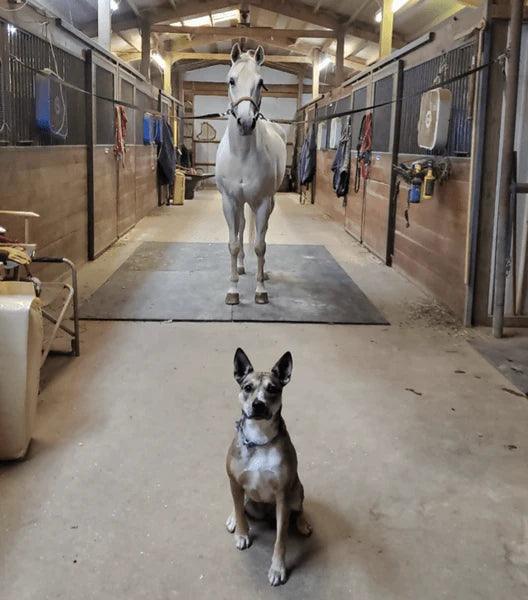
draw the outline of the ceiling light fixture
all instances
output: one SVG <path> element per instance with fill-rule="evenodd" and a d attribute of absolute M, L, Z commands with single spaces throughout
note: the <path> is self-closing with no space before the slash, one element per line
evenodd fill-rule
<path fill-rule="evenodd" d="M 183 24 L 188 27 L 210 26 L 212 25 L 211 20 L 209 15 L 205 15 L 203 16 L 189 19 L 183 20 Z"/>
<path fill-rule="evenodd" d="M 223 22 L 237 20 L 235 21 L 240 21 L 240 12 L 237 8 L 232 10 L 230 10 L 212 14 L 212 18 L 213 24 Z"/>
<path fill-rule="evenodd" d="M 399 10 L 409 2 L 409 0 L 393 0 L 392 5 L 392 12 L 395 13 Z M 375 15 L 375 20 L 377 23 L 381 23 L 382 19 L 382 11 L 380 10 L 379 9 Z"/>

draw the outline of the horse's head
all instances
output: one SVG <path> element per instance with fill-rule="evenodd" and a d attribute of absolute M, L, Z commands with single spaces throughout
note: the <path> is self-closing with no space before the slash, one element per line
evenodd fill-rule
<path fill-rule="evenodd" d="M 231 114 L 235 118 L 241 135 L 250 135 L 255 128 L 260 111 L 262 89 L 265 88 L 263 80 L 259 72 L 259 66 L 264 62 L 264 51 L 261 45 L 254 51 L 242 53 L 239 44 L 235 43 L 231 52 L 231 59 L 232 65 L 228 74 L 229 95 Z"/>

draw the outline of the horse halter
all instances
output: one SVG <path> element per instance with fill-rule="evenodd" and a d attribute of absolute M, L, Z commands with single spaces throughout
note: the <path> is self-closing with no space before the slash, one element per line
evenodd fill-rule
<path fill-rule="evenodd" d="M 255 109 L 255 119 L 265 118 L 263 114 L 261 113 L 260 108 L 262 98 L 260 98 L 258 104 L 252 96 L 244 96 L 239 98 L 235 103 L 231 102 L 230 107 L 226 113 L 231 114 L 237 119 L 236 107 L 242 102 L 247 101 L 251 103 Z M 268 89 L 263 82 L 261 86 L 266 92 Z"/>

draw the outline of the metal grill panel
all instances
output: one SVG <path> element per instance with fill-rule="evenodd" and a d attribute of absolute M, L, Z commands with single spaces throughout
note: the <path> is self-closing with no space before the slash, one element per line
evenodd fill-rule
<path fill-rule="evenodd" d="M 8 55 L 9 69 L 8 85 L 3 91 L 4 99 L 2 109 L 8 126 L 7 135 L 2 134 L 2 139 L 6 139 L 11 144 L 43 145 L 86 144 L 85 120 L 86 102 L 85 94 L 65 87 L 63 89 L 68 119 L 68 137 L 64 140 L 37 128 L 35 114 L 35 70 L 48 68 L 57 72 L 65 81 L 85 90 L 84 73 L 84 62 L 57 47 L 53 48 L 57 63 L 56 68 L 50 43 L 43 39 L 19 29 L 9 32 L 3 21 L 0 29 L 0 46 L 4 44 Z M 6 69 L 5 59 L 1 69 Z M 23 64 L 17 61 L 14 57 L 18 58 Z"/>
<path fill-rule="evenodd" d="M 475 45 L 470 45 L 456 49 L 404 71 L 403 78 L 403 97 L 401 122 L 400 153 L 421 154 L 433 154 L 417 146 L 417 131 L 421 100 L 420 95 L 409 97 L 432 85 L 444 61 L 446 62 L 445 79 L 451 78 L 471 68 L 472 59 L 475 53 Z M 471 143 L 471 122 L 468 118 L 467 101 L 467 95 L 469 79 L 466 77 L 446 86 L 453 93 L 453 102 L 447 149 L 447 154 L 453 156 L 469 156 Z"/>
<path fill-rule="evenodd" d="M 390 104 L 373 110 L 373 128 L 372 149 L 381 152 L 388 152 L 389 148 L 391 132 L 391 118 L 394 105 Z M 394 76 L 392 74 L 375 82 L 374 87 L 374 105 L 392 100 Z"/>

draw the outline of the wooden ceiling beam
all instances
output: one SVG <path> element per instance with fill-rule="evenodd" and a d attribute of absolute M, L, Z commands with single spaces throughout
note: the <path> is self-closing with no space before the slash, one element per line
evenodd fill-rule
<path fill-rule="evenodd" d="M 224 53 L 187 52 L 176 52 L 172 54 L 175 61 L 188 60 L 205 60 L 218 62 L 230 60 L 230 54 Z M 311 64 L 311 58 L 306 56 L 283 55 L 267 55 L 265 59 L 265 63 L 290 63 Z"/>
<path fill-rule="evenodd" d="M 169 24 L 155 24 L 151 26 L 151 31 L 160 33 L 183 34 L 215 34 L 219 33 L 232 35 L 234 37 L 247 36 L 248 33 L 263 35 L 277 39 L 286 38 L 297 38 L 301 37 L 310 38 L 335 39 L 337 34 L 332 30 L 320 29 L 316 30 L 310 29 L 306 30 L 302 29 L 276 29 L 269 27 L 251 27 L 243 26 L 221 27 L 206 26 L 196 27 L 189 27 L 185 26 L 179 27 L 172 26 Z"/>
<path fill-rule="evenodd" d="M 227 96 L 227 83 L 221 82 L 184 81 L 184 87 L 185 91 L 197 94 L 223 96 Z M 263 92 L 263 96 L 284 97 L 296 97 L 298 93 L 298 84 L 267 84 L 268 91 Z M 303 93 L 309 94 L 311 91 L 311 86 L 304 84 Z"/>

